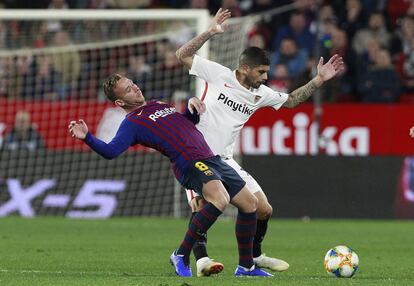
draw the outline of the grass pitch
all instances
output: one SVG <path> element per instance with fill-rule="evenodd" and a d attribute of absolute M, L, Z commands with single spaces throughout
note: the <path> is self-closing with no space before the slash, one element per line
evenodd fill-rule
<path fill-rule="evenodd" d="M 414 222 L 405 221 L 315 220 L 304 222 L 297 220 L 272 220 L 263 247 L 266 254 L 282 258 L 290 263 L 290 269 L 282 273 L 276 273 L 274 278 L 234 278 L 233 273 L 237 263 L 237 252 L 233 221 L 224 219 L 217 222 L 209 232 L 209 256 L 225 264 L 225 269 L 219 276 L 200 278 L 195 277 L 187 279 L 176 277 L 168 261 L 169 256 L 182 240 L 187 224 L 187 220 L 162 219 L 158 218 L 117 218 L 106 220 L 78 220 L 59 218 L 44 218 L 26 219 L 9 217 L 0 219 L 0 285 L 153 285 L 157 286 L 238 285 L 414 285 Z M 323 259 L 327 249 L 343 243 L 355 249 L 360 259 L 360 267 L 355 277 L 350 279 L 340 279 L 329 276 L 323 269 Z M 195 274 L 194 260 L 192 266 Z"/>

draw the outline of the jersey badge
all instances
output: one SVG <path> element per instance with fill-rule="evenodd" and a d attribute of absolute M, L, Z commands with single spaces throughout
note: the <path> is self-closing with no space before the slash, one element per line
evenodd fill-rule
<path fill-rule="evenodd" d="M 207 176 L 212 176 L 214 174 L 211 170 L 207 170 L 203 172 L 205 173 L 204 174 Z"/>

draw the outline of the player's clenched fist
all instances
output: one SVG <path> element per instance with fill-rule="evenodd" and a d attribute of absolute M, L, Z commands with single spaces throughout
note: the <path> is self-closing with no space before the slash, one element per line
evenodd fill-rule
<path fill-rule="evenodd" d="M 414 138 L 414 126 L 410 128 L 410 132 L 409 133 L 410 137 Z"/>
<path fill-rule="evenodd" d="M 79 121 L 71 121 L 69 124 L 68 128 L 70 133 L 72 137 L 82 140 L 84 140 L 85 139 L 88 132 L 88 128 L 85 122 L 81 119 L 77 120 Z"/>

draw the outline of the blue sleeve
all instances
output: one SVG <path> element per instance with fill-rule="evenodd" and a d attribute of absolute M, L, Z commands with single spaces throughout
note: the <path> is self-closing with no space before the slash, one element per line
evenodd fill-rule
<path fill-rule="evenodd" d="M 196 110 L 195 109 L 193 114 L 191 114 L 189 109 L 188 108 L 188 103 L 185 111 L 182 115 L 192 122 L 194 125 L 198 124 L 200 120 L 200 116 Z"/>
<path fill-rule="evenodd" d="M 129 146 L 133 145 L 135 142 L 135 135 L 136 133 L 134 124 L 125 119 L 121 124 L 114 138 L 108 143 L 106 143 L 99 139 L 95 137 L 90 133 L 88 132 L 85 139 L 85 143 L 93 150 L 100 155 L 106 159 L 112 159 L 118 157 L 122 153 L 127 150 Z"/>

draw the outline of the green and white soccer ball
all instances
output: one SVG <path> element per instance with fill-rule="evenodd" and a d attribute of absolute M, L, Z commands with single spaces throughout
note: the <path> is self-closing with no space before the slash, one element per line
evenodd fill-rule
<path fill-rule="evenodd" d="M 333 248 L 328 251 L 325 256 L 324 261 L 324 267 L 328 273 L 337 277 L 348 278 L 352 277 L 358 269 L 359 261 L 358 255 L 350 248 L 346 246 L 341 245 Z"/>

